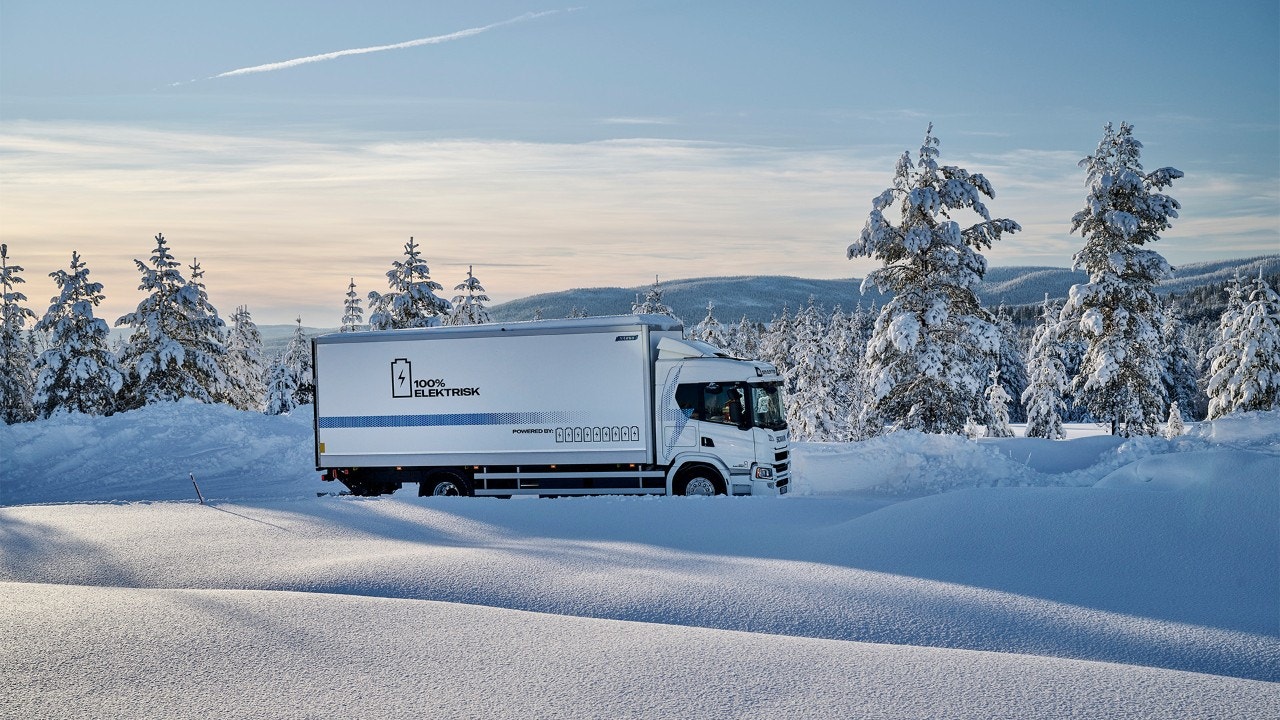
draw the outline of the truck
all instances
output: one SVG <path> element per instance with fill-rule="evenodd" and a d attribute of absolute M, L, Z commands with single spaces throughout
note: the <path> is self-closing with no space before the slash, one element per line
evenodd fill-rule
<path fill-rule="evenodd" d="M 791 479 L 789 435 L 785 420 L 782 379 L 772 363 L 736 358 L 709 344 L 684 338 L 681 322 L 663 315 L 616 316 L 326 334 L 313 338 L 315 460 L 324 480 L 341 482 L 354 495 L 386 495 L 416 482 L 419 495 L 512 496 L 636 495 L 784 495 Z"/>

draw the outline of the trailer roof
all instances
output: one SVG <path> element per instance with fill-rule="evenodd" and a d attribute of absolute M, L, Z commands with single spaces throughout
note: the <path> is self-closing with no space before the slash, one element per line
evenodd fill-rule
<path fill-rule="evenodd" d="M 641 315 L 625 315 L 559 319 L 421 328 L 351 332 L 334 332 L 316 337 L 315 341 L 325 343 L 362 342 L 374 339 L 389 339 L 439 338 L 449 336 L 489 336 L 509 333 L 521 335 L 556 334 L 633 329 L 643 327 L 656 331 L 683 332 L 682 322 L 670 316 L 645 314 Z"/>

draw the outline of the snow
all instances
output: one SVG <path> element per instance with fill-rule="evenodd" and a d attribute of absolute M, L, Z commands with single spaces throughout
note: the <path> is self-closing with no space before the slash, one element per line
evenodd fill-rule
<path fill-rule="evenodd" d="M 310 408 L 275 417 L 186 401 L 100 418 L 72 415 L 0 428 L 0 672 L 6 687 L 0 717 L 895 717 L 1275 717 L 1280 701 L 1280 411 L 1227 416 L 1175 438 L 1113 438 L 1090 426 L 1067 426 L 1069 440 L 956 437 L 903 432 L 859 443 L 797 444 L 795 493 L 781 498 L 417 498 L 412 487 L 382 499 L 340 496 L 313 471 Z M 192 473 L 209 505 L 196 503 Z"/>

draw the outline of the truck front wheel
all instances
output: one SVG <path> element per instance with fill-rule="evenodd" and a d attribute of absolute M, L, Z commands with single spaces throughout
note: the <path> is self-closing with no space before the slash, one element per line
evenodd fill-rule
<path fill-rule="evenodd" d="M 420 483 L 419 490 L 419 496 L 460 496 L 468 494 L 464 480 L 458 474 L 450 472 L 435 473 Z"/>
<path fill-rule="evenodd" d="M 686 475 L 683 482 L 680 486 L 680 494 L 688 496 L 710 496 L 724 493 L 718 478 L 714 477 L 709 470 L 698 469 L 690 472 Z"/>

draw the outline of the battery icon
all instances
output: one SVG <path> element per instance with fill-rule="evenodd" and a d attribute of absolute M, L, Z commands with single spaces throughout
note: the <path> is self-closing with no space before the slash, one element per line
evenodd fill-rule
<path fill-rule="evenodd" d="M 402 358 L 398 358 L 393 361 L 391 365 L 392 396 L 397 398 L 402 397 L 407 398 L 412 396 L 413 383 L 412 379 L 411 364 L 409 360 Z"/>

